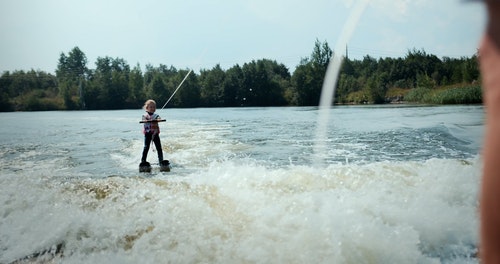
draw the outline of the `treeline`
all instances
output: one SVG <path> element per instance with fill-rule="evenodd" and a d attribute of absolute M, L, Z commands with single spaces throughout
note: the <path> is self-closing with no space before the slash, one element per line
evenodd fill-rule
<path fill-rule="evenodd" d="M 156 99 L 159 105 L 169 98 L 190 70 L 163 65 L 157 67 L 147 64 L 144 73 L 139 64 L 132 67 L 122 58 L 99 57 L 95 63 L 95 69 L 88 68 L 86 55 L 76 46 L 67 54 L 61 53 L 55 75 L 41 71 L 5 71 L 0 78 L 0 111 L 65 110 L 92 109 L 125 109 L 141 107 L 144 101 L 149 98 Z M 361 60 L 345 59 L 340 70 L 335 98 L 336 103 L 350 104 L 367 103 L 384 103 L 392 101 L 405 101 L 440 103 L 482 103 L 480 88 L 477 82 L 480 78 L 476 55 L 469 57 L 440 59 L 422 50 L 410 50 L 404 58 L 384 58 L 376 59 L 367 55 Z M 167 107 L 229 107 L 252 106 L 307 106 L 318 105 L 324 75 L 333 52 L 326 42 L 322 43 L 316 40 L 311 57 L 303 58 L 292 74 L 286 66 L 275 61 L 266 59 L 254 60 L 241 66 L 237 64 L 226 70 L 217 65 L 210 69 L 201 70 L 198 74 L 192 72 Z M 447 100 L 435 100 L 442 93 L 446 93 Z M 460 95 L 461 100 L 454 100 L 455 94 Z"/>

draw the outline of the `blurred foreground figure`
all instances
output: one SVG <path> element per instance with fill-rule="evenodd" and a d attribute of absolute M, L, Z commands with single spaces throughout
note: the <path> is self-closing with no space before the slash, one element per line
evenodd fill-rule
<path fill-rule="evenodd" d="M 479 59 L 482 77 L 483 91 L 483 97 L 486 114 L 486 132 L 483 151 L 484 163 L 480 202 L 481 211 L 480 215 L 481 219 L 481 230 L 480 255 L 483 263 L 489 264 L 494 263 L 500 263 L 500 1 L 496 0 L 485 0 L 488 18 L 486 31 L 482 39 L 479 52 Z"/>

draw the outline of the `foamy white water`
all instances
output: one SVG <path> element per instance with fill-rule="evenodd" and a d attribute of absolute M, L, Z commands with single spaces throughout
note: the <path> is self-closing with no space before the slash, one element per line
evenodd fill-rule
<path fill-rule="evenodd" d="M 0 135 L 0 264 L 21 261 L 76 263 L 170 263 L 203 262 L 232 263 L 479 263 L 475 257 L 478 238 L 477 194 L 480 179 L 483 107 L 477 106 L 417 107 L 407 106 L 336 107 L 330 111 L 331 128 L 325 141 L 327 151 L 322 154 L 327 165 L 318 168 L 313 165 L 314 131 L 318 108 L 267 108 L 165 109 L 159 114 L 169 121 L 161 124 L 164 156 L 172 162 L 172 172 L 138 173 L 142 142 L 139 121 L 142 110 L 66 112 L 0 113 Z M 148 160 L 156 163 L 156 153 L 150 152 Z"/>

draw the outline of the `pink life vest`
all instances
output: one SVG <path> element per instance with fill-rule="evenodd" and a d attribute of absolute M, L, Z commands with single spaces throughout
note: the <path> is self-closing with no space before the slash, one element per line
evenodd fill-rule
<path fill-rule="evenodd" d="M 149 123 L 144 123 L 143 132 L 144 134 L 152 131 L 153 135 L 159 135 L 160 133 L 158 122 L 147 122 Z M 159 115 L 154 113 L 152 114 L 145 112 L 147 113 L 142 116 L 142 120 L 151 120 L 160 119 L 160 117 Z"/>

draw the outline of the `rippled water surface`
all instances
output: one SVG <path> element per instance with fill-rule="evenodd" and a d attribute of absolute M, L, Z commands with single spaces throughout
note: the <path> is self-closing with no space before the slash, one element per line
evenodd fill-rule
<path fill-rule="evenodd" d="M 479 263 L 475 257 L 478 238 L 477 197 L 481 165 L 481 147 L 484 122 L 482 106 L 445 106 L 433 107 L 394 105 L 388 106 L 344 106 L 331 109 L 328 136 L 324 139 L 314 138 L 318 108 L 252 108 L 164 109 L 158 113 L 168 121 L 160 124 L 164 155 L 172 164 L 171 172 L 138 173 L 143 141 L 139 121 L 142 110 L 0 113 L 0 220 L 0 263 L 9 263 L 17 260 L 42 262 L 46 260 L 68 263 L 184 263 L 188 262 L 249 263 Z M 158 163 L 153 148 L 148 155 L 149 162 Z M 314 151 L 314 144 L 323 144 L 325 151 L 318 153 Z M 318 157 L 323 163 L 313 163 Z"/>

